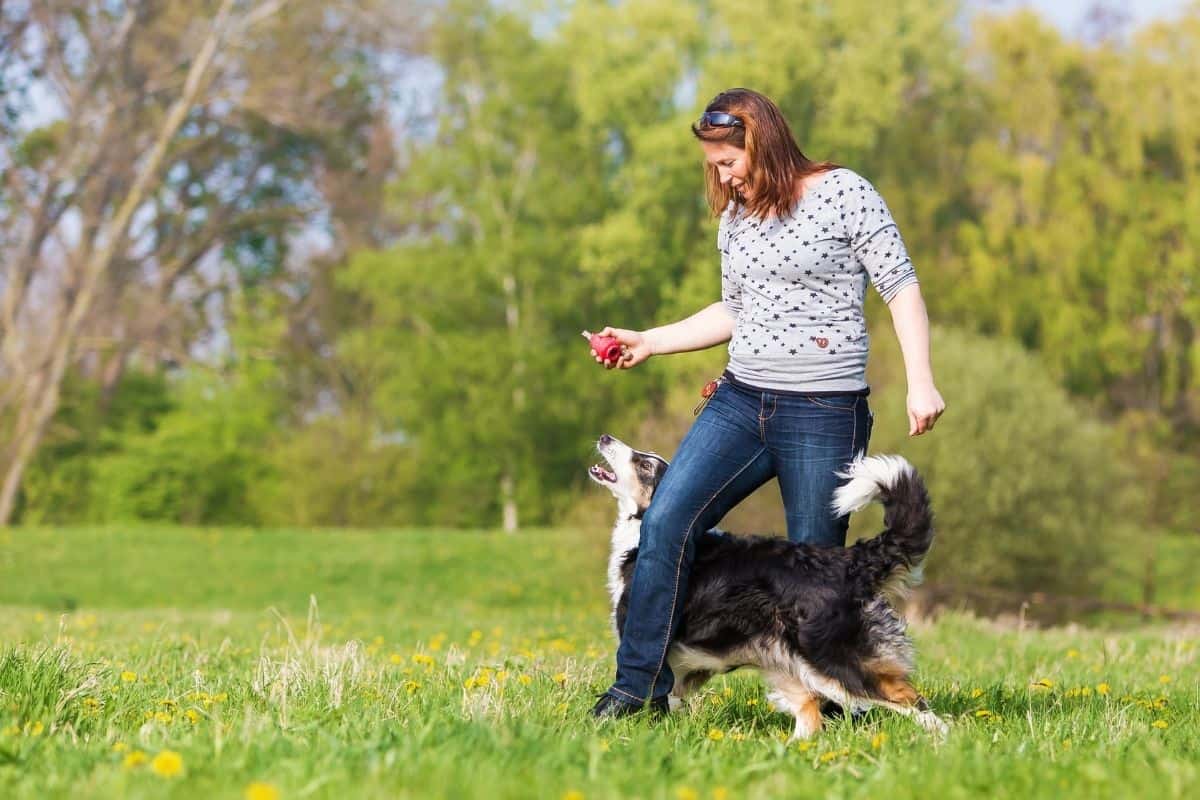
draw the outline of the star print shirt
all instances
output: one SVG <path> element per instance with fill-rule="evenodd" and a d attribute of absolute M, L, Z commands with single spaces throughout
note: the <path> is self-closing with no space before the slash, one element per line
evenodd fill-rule
<path fill-rule="evenodd" d="M 718 235 L 722 269 L 722 300 L 737 321 L 729 345 L 729 371 L 735 378 L 755 387 L 788 391 L 853 392 L 866 390 L 865 370 L 868 352 L 868 337 L 863 310 L 867 279 L 887 302 L 903 288 L 918 280 L 896 225 L 882 197 L 867 180 L 850 169 L 840 168 L 828 171 L 821 182 L 807 189 L 790 216 L 761 221 L 747 215 L 743 207 L 735 217 L 731 205 L 721 218 Z"/>

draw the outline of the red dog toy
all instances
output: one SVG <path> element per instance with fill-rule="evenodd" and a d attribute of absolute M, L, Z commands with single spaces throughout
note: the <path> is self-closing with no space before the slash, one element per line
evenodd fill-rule
<path fill-rule="evenodd" d="M 613 364 L 621 357 L 621 344 L 615 337 L 593 334 L 585 330 L 581 334 L 588 339 L 593 352 L 606 363 Z"/>

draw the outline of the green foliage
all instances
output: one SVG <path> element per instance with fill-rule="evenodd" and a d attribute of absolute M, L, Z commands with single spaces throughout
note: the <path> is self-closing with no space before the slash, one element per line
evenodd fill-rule
<path fill-rule="evenodd" d="M 153 429 L 124 436 L 119 450 L 96 460 L 91 487 L 96 516 L 104 520 L 168 520 L 187 523 L 256 522 L 260 516 L 253 499 L 260 486 L 272 477 L 270 449 L 281 423 L 278 367 L 265 346 L 278 338 L 279 319 L 272 317 L 269 307 L 257 310 L 244 301 L 236 305 L 231 323 L 234 350 L 222 368 L 190 367 L 172 383 L 173 409 L 157 418 Z"/>
<path fill-rule="evenodd" d="M 426 501 L 418 495 L 419 483 L 413 473 L 414 460 L 403 443 L 394 441 L 376 431 L 374 424 L 348 415 L 321 417 L 278 437 L 266 457 L 271 479 L 256 483 L 250 490 L 255 517 L 264 524 L 279 524 L 364 527 L 385 524 L 405 524 L 407 515 Z"/>
<path fill-rule="evenodd" d="M 1200 14 L 1192 12 L 1175 25 L 1159 24 L 1137 34 L 1129 47 L 1087 46 L 1066 39 L 1031 12 L 980 20 L 972 45 L 981 66 L 969 89 L 983 109 L 964 159 L 953 177 L 968 214 L 953 227 L 943 229 L 953 254 L 939 261 L 938 295 L 945 319 L 1018 340 L 1039 352 L 1069 389 L 1085 397 L 1101 397 L 1112 411 L 1145 410 L 1168 415 L 1177 432 L 1194 436 L 1200 424 L 1197 412 L 1200 307 L 1194 287 L 1200 278 L 1200 196 L 1195 153 L 1199 135 L 1191 90 L 1200 44 Z"/>
<path fill-rule="evenodd" d="M 947 399 L 947 411 L 931 434 L 909 439 L 905 419 L 905 382 L 881 379 L 871 401 L 876 419 L 871 445 L 872 453 L 902 453 L 923 472 L 935 506 L 937 537 L 928 566 L 930 578 L 966 586 L 985 586 L 1086 595 L 1099 594 L 1114 579 L 1131 579 L 1126 570 L 1147 534 L 1146 491 L 1121 453 L 1119 435 L 1058 385 L 1040 359 L 1013 343 L 989 339 L 941 327 L 933 331 L 939 389 Z M 873 358 L 888 365 L 901 362 L 897 344 L 889 333 L 875 337 Z"/>
<path fill-rule="evenodd" d="M 113 388 L 111 398 L 105 399 L 102 387 L 76 373 L 66 382 L 59 410 L 45 442 L 27 471 L 18 508 L 18 519 L 25 524 L 61 523 L 66 521 L 99 520 L 102 516 L 96 506 L 93 488 L 98 461 L 108 455 L 122 451 L 125 442 L 151 433 L 162 416 L 171 410 L 170 386 L 165 376 L 131 370 Z"/>

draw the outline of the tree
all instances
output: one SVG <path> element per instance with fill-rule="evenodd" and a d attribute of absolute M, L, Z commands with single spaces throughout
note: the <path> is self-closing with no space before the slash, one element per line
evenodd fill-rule
<path fill-rule="evenodd" d="M 3 250 L 3 296 L 0 311 L 0 418 L 6 429 L 0 523 L 11 519 L 23 474 L 59 404 L 63 380 L 73 365 L 90 365 L 106 387 L 101 397 L 108 399 L 129 362 L 138 352 L 149 364 L 186 362 L 223 288 L 231 283 L 263 281 L 284 263 L 289 236 L 319 205 L 313 179 L 320 162 L 337 168 L 327 131 L 335 129 L 353 143 L 353 127 L 364 127 L 372 101 L 363 93 L 362 64 L 341 60 L 354 9 L 290 5 L 284 1 L 197 3 L 92 3 L 61 0 L 3 12 L 16 34 L 18 78 L 47 94 L 52 120 L 35 128 L 8 127 L 13 157 L 0 161 L 6 204 L 0 208 L 0 246 Z M 298 36 L 306 48 L 291 45 Z"/>

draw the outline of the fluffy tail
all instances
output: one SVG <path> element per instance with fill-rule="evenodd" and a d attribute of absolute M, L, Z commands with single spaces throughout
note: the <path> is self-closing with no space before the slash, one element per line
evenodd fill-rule
<path fill-rule="evenodd" d="M 901 456 L 874 456 L 855 460 L 839 475 L 850 480 L 836 490 L 832 504 L 835 514 L 841 516 L 861 508 L 877 499 L 884 504 L 884 530 L 875 538 L 854 544 L 856 577 L 865 582 L 864 589 L 873 592 L 900 592 L 921 582 L 921 566 L 933 540 L 933 516 L 924 482 L 914 467 Z"/>

